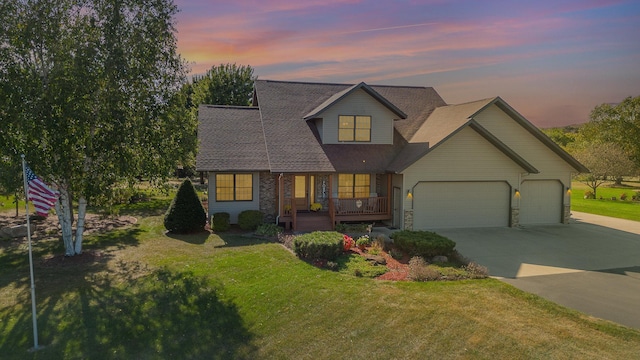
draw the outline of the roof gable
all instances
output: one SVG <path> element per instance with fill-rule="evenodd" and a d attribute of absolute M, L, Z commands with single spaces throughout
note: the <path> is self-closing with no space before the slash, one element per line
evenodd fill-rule
<path fill-rule="evenodd" d="M 335 94 L 321 104 L 303 117 L 306 121 L 307 120 L 317 117 L 321 113 L 333 105 L 337 103 L 355 91 L 361 89 L 392 112 L 402 119 L 406 119 L 407 115 L 401 110 L 381 95 L 368 85 L 362 82 L 360 84 L 354 85 Z"/>

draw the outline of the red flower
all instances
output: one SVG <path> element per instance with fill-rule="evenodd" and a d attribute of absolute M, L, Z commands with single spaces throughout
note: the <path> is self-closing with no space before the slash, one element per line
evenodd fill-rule
<path fill-rule="evenodd" d="M 354 245 L 355 243 L 353 239 L 349 236 L 345 234 L 344 236 L 343 234 L 343 248 L 345 252 L 350 250 Z"/>

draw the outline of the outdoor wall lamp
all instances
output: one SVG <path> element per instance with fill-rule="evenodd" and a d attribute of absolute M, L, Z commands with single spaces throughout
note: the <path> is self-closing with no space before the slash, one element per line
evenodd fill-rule
<path fill-rule="evenodd" d="M 413 194 L 412 196 L 411 190 L 407 190 L 407 199 L 412 200 L 413 198 Z"/>
<path fill-rule="evenodd" d="M 566 191 L 567 195 L 569 195 L 570 197 L 571 193 L 571 189 L 570 187 L 566 187 Z"/>
<path fill-rule="evenodd" d="M 520 193 L 518 189 L 514 189 L 514 197 L 519 199 L 520 197 Z"/>

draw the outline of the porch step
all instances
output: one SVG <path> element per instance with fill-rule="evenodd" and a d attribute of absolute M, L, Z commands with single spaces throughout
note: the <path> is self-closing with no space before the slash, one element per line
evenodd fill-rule
<path fill-rule="evenodd" d="M 295 231 L 300 232 L 323 231 L 329 231 L 333 230 L 333 227 L 330 218 L 328 214 L 304 213 L 299 213 L 297 216 L 297 223 Z"/>

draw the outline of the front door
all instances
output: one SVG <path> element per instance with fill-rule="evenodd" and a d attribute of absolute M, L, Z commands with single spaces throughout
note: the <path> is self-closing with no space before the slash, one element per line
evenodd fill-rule
<path fill-rule="evenodd" d="M 311 203 L 315 201 L 315 176 L 311 175 L 294 175 L 294 185 L 295 189 L 294 196 L 297 211 L 308 211 Z"/>

